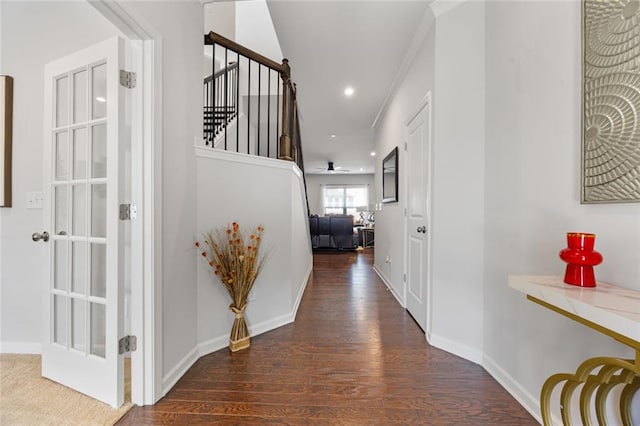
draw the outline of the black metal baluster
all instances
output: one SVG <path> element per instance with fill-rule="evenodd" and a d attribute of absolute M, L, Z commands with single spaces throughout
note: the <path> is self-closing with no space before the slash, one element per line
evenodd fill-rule
<path fill-rule="evenodd" d="M 250 149 L 250 120 L 251 104 L 250 99 L 251 101 L 251 60 L 252 59 L 248 58 L 248 93 L 247 104 L 248 102 L 247 111 L 247 150 L 249 153 Z"/>
<path fill-rule="evenodd" d="M 271 78 L 271 69 L 269 66 L 268 73 L 268 99 L 267 97 L 268 102 L 267 111 L 267 143 L 269 147 L 270 145 L 270 125 L 271 121 L 270 108 L 271 94 L 270 96 Z"/>
<path fill-rule="evenodd" d="M 236 126 L 236 139 L 237 151 L 240 152 L 239 145 L 239 135 L 240 131 L 239 122 L 239 86 L 240 64 L 240 58 L 238 53 L 237 58 L 237 66 L 234 72 L 234 80 L 236 88 L 236 96 L 234 112 L 235 112 Z M 249 154 L 249 152 L 246 153 Z"/>
<path fill-rule="evenodd" d="M 276 135 L 276 158 L 279 158 L 279 139 L 281 135 L 281 129 L 282 127 L 280 121 L 280 107 L 281 109 L 280 102 L 280 90 L 284 91 L 284 83 L 283 81 L 282 85 L 278 84 L 277 99 L 277 119 L 276 124 L 277 128 Z"/>
<path fill-rule="evenodd" d="M 227 150 L 227 132 L 226 132 L 228 105 L 228 73 L 227 64 L 228 48 L 225 48 L 224 75 L 224 120 L 223 124 L 224 134 L 224 142 L 225 150 Z"/>
<path fill-rule="evenodd" d="M 217 86 L 218 91 L 216 103 L 217 105 L 217 113 L 219 116 L 218 120 L 218 124 L 216 128 L 216 133 L 219 133 L 221 127 L 220 123 L 223 118 L 223 91 L 224 71 L 219 76 Z"/>
<path fill-rule="evenodd" d="M 257 131 L 257 142 L 258 148 L 260 145 L 260 135 L 261 131 L 260 126 L 261 122 L 260 118 L 261 114 L 261 72 L 262 64 L 259 64 L 258 73 L 258 110 Z"/>
<path fill-rule="evenodd" d="M 216 91 L 218 82 L 216 76 L 216 45 L 214 42 L 213 46 L 213 61 L 211 65 L 211 125 L 209 134 L 211 139 L 211 148 L 215 147 L 214 143 L 216 139 Z"/>

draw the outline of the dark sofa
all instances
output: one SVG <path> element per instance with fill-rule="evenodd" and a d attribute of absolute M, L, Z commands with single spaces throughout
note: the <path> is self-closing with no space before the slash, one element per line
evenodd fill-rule
<path fill-rule="evenodd" d="M 310 215 L 309 220 L 312 248 L 317 249 L 351 250 L 357 247 L 357 238 L 354 242 L 353 220 L 353 216 L 349 215 L 337 215 L 320 217 L 316 215 Z"/>

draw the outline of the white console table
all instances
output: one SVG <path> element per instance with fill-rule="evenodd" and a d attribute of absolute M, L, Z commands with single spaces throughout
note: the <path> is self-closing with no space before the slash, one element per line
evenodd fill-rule
<path fill-rule="evenodd" d="M 588 426 L 595 424 L 591 418 L 591 403 L 595 392 L 595 410 L 598 424 L 606 424 L 606 400 L 609 393 L 616 385 L 624 385 L 620 398 L 620 413 L 624 425 L 632 426 L 631 411 L 631 403 L 634 395 L 640 388 L 640 292 L 626 289 L 599 282 L 595 288 L 583 288 L 565 284 L 562 277 L 548 276 L 509 276 L 509 287 L 526 294 L 529 300 L 574 320 L 611 337 L 635 350 L 635 359 L 628 360 L 606 357 L 599 357 L 586 360 L 578 368 L 575 374 L 557 373 L 546 380 L 541 392 L 541 408 L 544 425 L 551 425 L 550 400 L 552 392 L 556 385 L 565 382 L 561 394 L 561 412 L 563 425 L 571 425 L 570 402 L 574 389 L 583 384 L 580 396 L 580 414 L 583 424 Z"/>

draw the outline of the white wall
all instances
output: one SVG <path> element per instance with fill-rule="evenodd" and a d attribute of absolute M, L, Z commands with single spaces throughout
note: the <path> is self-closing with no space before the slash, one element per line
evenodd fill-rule
<path fill-rule="evenodd" d="M 414 40 L 416 53 L 408 52 L 411 59 L 407 64 L 408 68 L 401 78 L 395 91 L 379 120 L 376 126 L 374 147 L 375 151 L 384 155 L 397 146 L 399 150 L 399 172 L 398 203 L 382 204 L 382 210 L 376 212 L 376 246 L 374 264 L 378 272 L 382 274 L 385 280 L 403 305 L 404 241 L 401 231 L 404 227 L 403 207 L 406 201 L 406 192 L 405 167 L 406 161 L 403 143 L 405 136 L 405 123 L 416 110 L 420 102 L 428 92 L 432 92 L 434 87 L 435 47 L 435 30 L 434 17 L 429 10 L 422 21 L 423 31 L 418 33 Z M 381 164 L 376 163 L 376 175 L 375 183 L 377 195 L 374 204 L 382 202 Z M 386 262 L 387 257 L 391 257 L 391 262 Z"/>
<path fill-rule="evenodd" d="M 485 89 L 484 2 L 469 1 L 443 13 L 436 11 L 435 38 L 435 86 L 434 90 L 432 172 L 433 185 L 432 210 L 432 319 L 431 342 L 439 346 L 447 347 L 460 355 L 477 362 L 481 361 L 482 341 L 482 282 L 484 259 L 484 123 Z"/>
<path fill-rule="evenodd" d="M 43 209 L 26 209 L 26 192 L 43 192 L 43 103 L 44 65 L 53 60 L 116 35 L 118 31 L 86 2 L 2 2 L 1 33 L 0 39 L 2 68 L 0 73 L 14 76 L 13 192 L 13 207 L 0 209 L 0 242 L 2 257 L 0 273 L 0 352 L 40 352 L 42 321 L 41 315 L 43 282 L 45 272 L 42 267 L 45 244 L 31 242 L 31 233 L 43 231 Z"/>
<path fill-rule="evenodd" d="M 320 211 L 322 193 L 321 189 L 321 185 L 367 185 L 368 189 L 368 204 L 374 204 L 377 200 L 373 174 L 335 174 L 331 175 L 319 174 L 306 174 L 306 181 L 310 212 L 321 216 L 325 213 Z"/>
<path fill-rule="evenodd" d="M 265 0 L 253 0 L 251 1 L 242 1 L 236 2 L 236 19 L 235 26 L 236 28 L 235 41 L 279 63 L 283 59 L 283 55 L 280 46 L 267 5 Z"/>
<path fill-rule="evenodd" d="M 197 187 L 198 191 L 197 214 L 197 233 L 199 237 L 207 231 L 226 226 L 236 220 L 246 232 L 261 224 L 265 228 L 262 247 L 268 255 L 264 268 L 254 284 L 253 293 L 255 297 L 248 305 L 245 317 L 252 336 L 275 328 L 293 321 L 312 266 L 312 256 L 304 197 L 302 177 L 294 163 L 204 148 L 197 150 Z M 198 262 L 198 338 L 200 346 L 199 354 L 203 355 L 227 346 L 234 317 L 229 310 L 229 297 L 222 285 L 212 274 L 205 262 Z M 197 252 L 193 248 L 191 255 L 197 258 Z"/>
<path fill-rule="evenodd" d="M 431 343 L 476 362 L 481 362 L 482 340 L 482 287 L 483 263 L 484 114 L 484 5 L 470 1 L 445 12 L 434 10 L 437 19 L 433 25 L 433 14 L 425 16 L 423 39 L 408 70 L 391 99 L 376 129 L 376 152 L 389 152 L 393 147 L 393 141 L 403 141 L 405 125 L 427 93 L 432 92 L 433 105 L 432 125 L 431 271 L 432 300 L 428 302 L 431 327 L 427 332 Z M 399 169 L 400 173 L 399 203 L 383 205 L 382 211 L 376 213 L 376 239 L 375 266 L 403 304 L 404 240 L 402 232 L 404 225 L 403 209 L 406 204 L 405 153 L 400 145 Z M 381 174 L 380 165 L 376 165 L 376 174 Z M 375 181 L 380 195 L 380 182 Z M 384 261 L 391 256 L 391 262 Z"/>
<path fill-rule="evenodd" d="M 565 265 L 558 257 L 558 251 L 566 246 L 565 235 L 567 231 L 596 232 L 596 249 L 604 255 L 604 262 L 595 268 L 596 279 L 640 291 L 640 204 L 580 205 L 580 165 L 581 33 L 579 1 L 491 2 L 486 6 L 487 87 L 486 120 L 486 229 L 484 289 L 484 346 L 487 369 L 504 381 L 533 411 L 538 412 L 538 395 L 543 382 L 550 375 L 559 372 L 574 372 L 579 363 L 591 356 L 634 356 L 628 348 L 598 333 L 527 301 L 523 295 L 507 288 L 507 275 L 514 274 L 563 275 Z"/>
<path fill-rule="evenodd" d="M 218 1 L 216 2 L 208 3 L 204 5 L 204 30 L 203 34 L 213 31 L 234 41 L 236 32 L 236 1 Z"/>
<path fill-rule="evenodd" d="M 162 182 L 155 182 L 161 187 L 162 201 L 162 235 L 156 236 L 162 239 L 162 257 L 155 260 L 162 266 L 162 286 L 163 369 L 165 381 L 170 381 L 184 361 L 197 346 L 197 314 L 196 257 L 191 249 L 196 232 L 195 158 L 193 154 L 193 144 L 202 138 L 202 76 L 203 10 L 199 2 L 142 2 L 125 3 L 132 12 L 141 17 L 162 36 L 162 97 L 163 101 L 162 134 L 162 149 L 163 167 Z"/>

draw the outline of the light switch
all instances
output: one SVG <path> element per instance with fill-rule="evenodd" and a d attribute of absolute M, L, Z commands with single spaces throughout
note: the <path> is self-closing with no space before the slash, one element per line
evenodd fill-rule
<path fill-rule="evenodd" d="M 44 200 L 43 199 L 43 193 L 41 192 L 30 192 L 26 193 L 26 208 L 29 209 L 42 209 L 43 207 Z"/>

